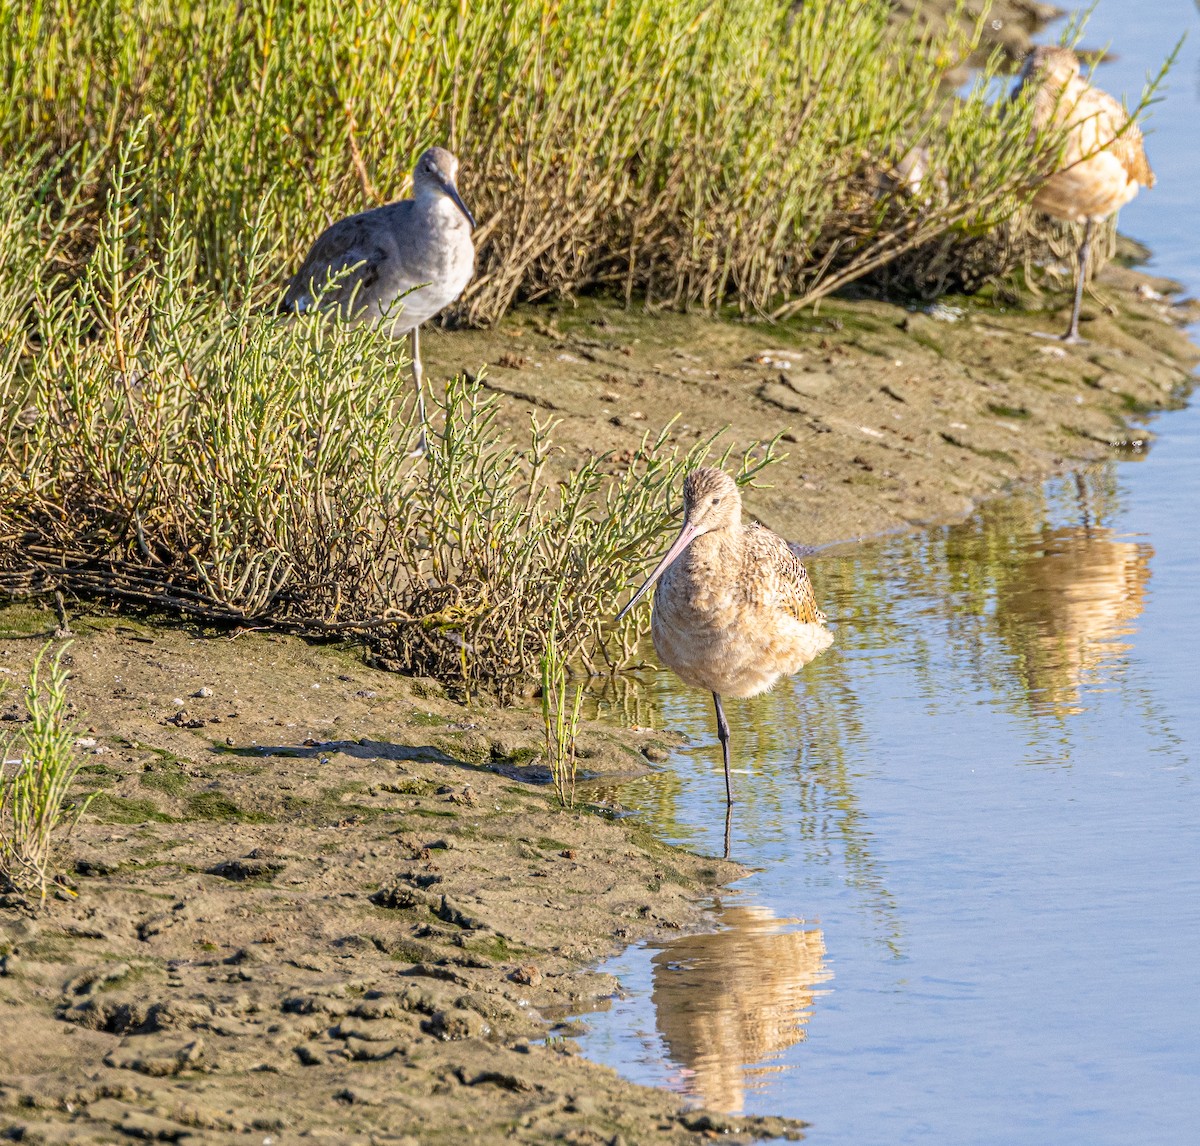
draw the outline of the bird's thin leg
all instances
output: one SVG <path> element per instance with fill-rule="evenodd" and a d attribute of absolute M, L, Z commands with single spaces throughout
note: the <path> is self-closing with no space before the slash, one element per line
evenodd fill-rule
<path fill-rule="evenodd" d="M 725 821 L 724 846 L 723 858 L 730 859 L 730 848 L 731 828 L 733 808 L 732 802 L 728 802 L 727 807 Z"/>
<path fill-rule="evenodd" d="M 1063 341 L 1070 344 L 1081 342 L 1078 327 L 1086 277 L 1086 273 L 1093 228 L 1093 221 L 1089 218 L 1085 224 L 1084 238 L 1079 251 L 1076 288 L 1073 307 L 1069 329 L 1063 337 Z"/>
<path fill-rule="evenodd" d="M 408 456 L 415 457 L 423 457 L 427 452 L 427 422 L 423 391 L 423 368 L 421 360 L 419 337 L 419 325 L 411 331 L 411 344 L 412 372 L 416 389 L 420 427 L 418 443 L 416 447 Z"/>
<path fill-rule="evenodd" d="M 1091 514 L 1088 502 L 1088 494 L 1086 482 L 1082 473 L 1078 471 L 1074 474 L 1077 498 L 1085 534 L 1089 539 L 1092 535 L 1092 525 Z"/>
<path fill-rule="evenodd" d="M 730 730 L 722 707 L 720 695 L 714 692 L 713 695 L 717 720 L 718 736 L 722 747 L 727 797 L 728 804 L 733 804 L 730 770 Z"/>

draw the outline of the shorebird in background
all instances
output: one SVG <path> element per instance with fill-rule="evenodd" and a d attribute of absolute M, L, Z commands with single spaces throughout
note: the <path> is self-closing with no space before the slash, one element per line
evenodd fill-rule
<path fill-rule="evenodd" d="M 743 525 L 740 493 L 734 479 L 714 468 L 697 468 L 684 481 L 684 525 L 678 537 L 646 581 L 617 617 L 620 621 L 658 580 L 653 604 L 652 635 L 659 658 L 687 684 L 712 691 L 724 764 L 727 801 L 732 805 L 729 729 L 722 707 L 722 696 L 749 697 L 769 689 L 782 675 L 792 675 L 829 646 L 833 638 L 818 607 L 806 569 L 782 538 L 757 523 Z"/>
<path fill-rule="evenodd" d="M 1135 197 L 1140 186 L 1153 187 L 1156 180 L 1147 160 L 1140 131 L 1117 100 L 1080 77 L 1080 59 L 1067 48 L 1040 46 L 1029 55 L 1013 92 L 1014 97 L 1029 83 L 1035 86 L 1033 123 L 1037 129 L 1066 128 L 1065 148 L 1057 168 L 1040 186 L 1032 202 L 1035 208 L 1060 220 L 1085 224 L 1084 238 L 1079 251 L 1075 297 L 1069 328 L 1061 340 L 1072 344 L 1080 341 L 1078 327 L 1090 245 L 1095 224 L 1101 222 Z"/>
<path fill-rule="evenodd" d="M 421 426 L 417 455 L 426 452 L 426 422 L 419 338 L 419 326 L 457 299 L 473 275 L 475 254 L 471 233 L 476 223 L 457 190 L 458 159 L 441 147 L 431 147 L 420 156 L 413 172 L 413 197 L 347 217 L 332 224 L 317 239 L 290 284 L 280 307 L 283 312 L 302 313 L 316 306 L 330 309 L 348 321 L 369 323 L 395 338 L 411 333 L 412 365 Z"/>

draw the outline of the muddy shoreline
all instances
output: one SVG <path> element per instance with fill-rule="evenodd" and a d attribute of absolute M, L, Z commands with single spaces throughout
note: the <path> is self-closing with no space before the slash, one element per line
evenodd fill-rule
<path fill-rule="evenodd" d="M 69 846 L 75 888 L 38 917 L 0 906 L 0 1128 L 23 1142 L 476 1142 L 669 1143 L 801 1134 L 801 1124 L 683 1109 L 677 1096 L 630 1085 L 578 1056 L 565 1015 L 612 994 L 615 982 L 583 968 L 632 941 L 703 926 L 704 896 L 742 874 L 738 865 L 662 845 L 638 824 L 595 805 L 561 812 L 544 780 L 539 713 L 454 704 L 437 684 L 369 669 L 358 649 L 263 633 L 212 632 L 79 604 L 72 609 L 72 683 L 86 787 L 100 792 Z M 956 519 L 1012 486 L 1146 446 L 1145 414 L 1183 402 L 1198 354 L 1180 328 L 1193 309 L 1172 303 L 1167 284 L 1112 265 L 1102 275 L 1085 314 L 1088 345 L 1068 349 L 1029 334 L 1064 326 L 1066 298 L 1046 298 L 1041 314 L 952 298 L 924 311 L 882 302 L 834 300 L 798 321 L 776 327 L 626 310 L 594 300 L 519 310 L 493 331 L 433 332 L 426 342 L 429 377 L 482 368 L 508 433 L 522 437 L 530 415 L 556 417 L 564 465 L 589 450 L 624 450 L 683 410 L 672 431 L 683 445 L 722 426 L 736 453 L 781 433 L 790 455 L 747 500 L 749 511 L 795 541 L 816 545 Z M 610 778 L 670 765 L 670 731 L 586 727 L 582 766 Z M 0 611 L 0 713 L 11 730 L 21 676 L 56 621 L 50 609 L 12 604 Z"/>
<path fill-rule="evenodd" d="M 480 374 L 499 397 L 502 424 L 516 441 L 524 438 L 530 415 L 553 417 L 564 464 L 590 452 L 633 450 L 647 431 L 656 432 L 675 418 L 671 440 L 685 447 L 724 427 L 719 445 L 731 445 L 735 457 L 779 435 L 788 461 L 769 470 L 745 499 L 749 511 L 791 541 L 814 546 L 960 520 L 979 502 L 1015 486 L 1148 445 L 1153 436 L 1138 416 L 1179 404 L 1190 387 L 1196 352 L 1181 327 L 1198 316 L 1194 303 L 1177 298 L 1175 284 L 1109 263 L 1083 313 L 1086 344 L 1072 348 L 1032 334 L 1065 330 L 1069 309 L 1067 296 L 1053 295 L 1001 309 L 987 300 L 960 296 L 919 308 L 872 300 L 826 300 L 815 314 L 782 324 L 714 322 L 703 316 L 626 310 L 592 299 L 516 312 L 492 331 L 434 332 L 423 344 L 432 369 L 442 376 L 462 371 Z"/>

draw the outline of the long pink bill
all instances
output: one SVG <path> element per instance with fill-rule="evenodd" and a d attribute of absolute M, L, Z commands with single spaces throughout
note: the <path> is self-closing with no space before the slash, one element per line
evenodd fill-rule
<path fill-rule="evenodd" d="M 618 615 L 615 621 L 620 622 L 649 590 L 666 569 L 681 555 L 697 534 L 696 526 L 686 521 L 681 532 L 648 578 Z"/>

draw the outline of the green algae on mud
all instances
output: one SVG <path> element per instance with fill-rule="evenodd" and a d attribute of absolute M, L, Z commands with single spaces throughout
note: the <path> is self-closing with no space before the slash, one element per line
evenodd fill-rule
<path fill-rule="evenodd" d="M 606 998 L 616 984 L 580 967 L 632 941 L 700 925 L 704 895 L 742 874 L 738 866 L 667 846 L 640 825 L 582 808 L 557 809 L 544 782 L 539 712 L 454 703 L 437 684 L 373 670 L 344 645 L 320 646 L 273 634 L 224 632 L 111 614 L 95 604 L 75 618 L 71 694 L 92 745 L 79 785 L 103 788 L 73 841 L 77 893 L 35 920 L 3 907 L 3 997 L 14 1035 L 0 1046 L 0 1111 L 28 1136 L 146 1134 L 211 1141 L 256 1131 L 321 1134 L 333 1141 L 545 1141 L 561 1134 L 583 1141 L 698 1142 L 727 1127 L 731 1140 L 800 1134 L 800 1124 L 685 1112 L 675 1096 L 630 1085 L 575 1055 L 569 1029 L 542 1018 Z M 770 327 L 677 315 L 648 317 L 598 302 L 521 311 L 494 330 L 432 335 L 429 374 L 487 363 L 506 429 L 520 435 L 532 410 L 554 410 L 565 451 L 629 450 L 646 425 L 686 410 L 673 429 L 680 437 L 724 425 L 739 448 L 784 431 L 794 455 L 747 497 L 749 509 L 794 539 L 814 543 L 956 517 L 1009 485 L 1109 454 L 1132 437 L 1128 419 L 1179 401 L 1196 354 L 1177 328 L 1185 309 L 1137 296 L 1143 278 L 1111 266 L 1098 288 L 1119 304 L 1116 317 L 1089 310 L 1092 345 L 1070 351 L 1026 336 L 1055 317 L 1003 314 L 963 299 L 956 320 L 878 302 L 837 301 L 805 321 Z M 668 754 L 675 738 L 650 726 L 618 731 L 586 723 L 579 744 L 589 773 L 624 778 Z M 16 604 L 0 611 L 0 667 L 14 679 L 57 623 L 53 613 Z"/>
<path fill-rule="evenodd" d="M 76 891 L 37 919 L 2 907 L 6 1037 L 0 1050 L 0 1112 L 28 1138 L 65 1135 L 83 1140 L 145 1130 L 209 1142 L 248 1132 L 320 1133 L 334 1141 L 490 1142 L 498 1133 L 529 1143 L 593 1132 L 650 1142 L 696 1142 L 698 1121 L 671 1096 L 631 1086 L 580 1058 L 538 1015 L 612 993 L 613 981 L 578 969 L 636 937 L 695 926 L 703 894 L 740 873 L 736 866 L 671 850 L 642 832 L 585 808 L 566 813 L 509 758 L 535 755 L 542 729 L 534 712 L 460 706 L 400 677 L 347 662 L 340 651 L 268 634 L 198 637 L 186 626 L 92 626 L 77 618 L 70 693 L 87 728 L 89 758 L 106 784 L 72 842 Z M 421 749 L 428 723 L 412 717 L 438 715 L 448 735 L 476 733 L 503 746 L 505 758 L 481 764 Z M 626 747 L 653 734 L 584 729 L 591 768 L 629 773 Z M 713 1118 L 736 1131 L 733 1140 L 798 1132 L 798 1123 Z M 0 668 L 17 673 L 41 641 L 0 640 Z M 251 752 L 258 767 L 229 773 L 220 767 L 237 751 Z M 177 721 L 179 693 L 187 698 L 189 721 Z M 231 743 L 213 745 L 214 723 Z"/>

